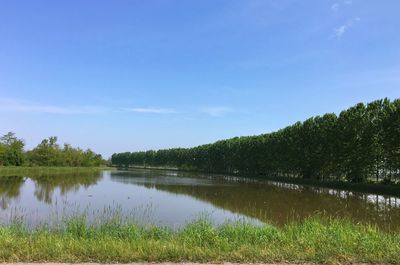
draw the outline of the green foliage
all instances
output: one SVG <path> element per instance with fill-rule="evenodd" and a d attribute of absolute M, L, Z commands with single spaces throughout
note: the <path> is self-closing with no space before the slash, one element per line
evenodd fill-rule
<path fill-rule="evenodd" d="M 15 137 L 15 133 L 9 132 L 8 133 L 1 137 L 0 140 L 0 165 L 6 166 L 13 165 L 19 166 L 23 164 L 24 162 L 24 152 L 23 154 L 24 143 L 23 141 Z"/>
<path fill-rule="evenodd" d="M 15 176 L 13 177 L 24 175 L 28 175 L 34 177 L 40 176 L 53 177 L 61 175 L 66 175 L 70 176 L 72 174 L 78 174 L 76 175 L 82 174 L 97 173 L 103 170 L 113 170 L 113 168 L 103 166 L 97 167 L 75 167 L 67 166 L 63 167 L 57 166 L 51 166 L 47 167 L 41 166 L 9 166 L 5 167 L 0 167 L 0 177 Z M 81 178 L 84 176 L 80 176 Z"/>
<path fill-rule="evenodd" d="M 360 103 L 342 112 L 338 116 L 332 113 L 321 116 L 313 117 L 303 122 L 299 122 L 273 133 L 246 137 L 238 137 L 188 149 L 178 148 L 154 151 L 116 153 L 112 155 L 112 164 L 119 166 L 153 166 L 176 167 L 180 169 L 222 173 L 257 174 L 261 175 L 295 177 L 307 179 L 345 181 L 359 183 L 372 181 L 386 183 L 400 182 L 400 100 L 391 101 L 387 99 L 373 101 L 367 105 Z"/>
<path fill-rule="evenodd" d="M 53 136 L 43 140 L 39 145 L 32 150 L 24 152 L 24 141 L 16 137 L 14 133 L 10 132 L 0 138 L 0 166 L 20 166 L 24 165 L 33 166 L 55 166 L 92 167 L 104 164 L 104 161 L 100 154 L 95 153 L 89 149 L 85 151 L 79 148 L 74 148 L 68 144 L 65 144 L 62 149 L 57 143 L 57 137 Z"/>

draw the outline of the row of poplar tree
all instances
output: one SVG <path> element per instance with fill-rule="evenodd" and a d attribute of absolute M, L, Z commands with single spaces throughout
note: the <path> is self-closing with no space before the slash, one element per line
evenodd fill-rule
<path fill-rule="evenodd" d="M 105 163 L 101 155 L 95 153 L 89 149 L 85 151 L 79 148 L 75 148 L 68 144 L 64 144 L 62 148 L 57 143 L 57 137 L 50 137 L 47 139 L 42 140 L 42 142 L 33 149 L 29 151 L 24 151 L 24 147 L 25 145 L 23 140 L 16 137 L 14 133 L 10 132 L 0 138 L 0 166 L 98 166 Z"/>
<path fill-rule="evenodd" d="M 314 117 L 272 133 L 256 136 L 238 137 L 192 148 L 178 148 L 154 151 L 117 153 L 112 155 L 112 163 L 119 166 L 169 166 L 181 169 L 202 171 L 207 172 L 274 175 L 325 180 L 341 180 L 353 182 L 381 181 L 390 182 L 398 182 L 400 178 L 400 99 L 392 101 L 388 99 L 382 99 L 366 104 L 360 103 L 342 112 L 338 115 L 332 113 Z"/>

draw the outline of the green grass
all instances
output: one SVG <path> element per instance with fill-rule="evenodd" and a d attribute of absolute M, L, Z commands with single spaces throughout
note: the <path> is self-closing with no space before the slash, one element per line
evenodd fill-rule
<path fill-rule="evenodd" d="M 54 175 L 55 174 L 76 173 L 80 173 L 93 172 L 103 170 L 115 170 L 114 168 L 108 167 L 64 167 L 48 166 L 50 167 L 34 166 L 30 167 L 26 166 L 0 166 L 0 176 L 11 176 L 25 174 L 33 175 L 38 174 L 50 174 Z"/>
<path fill-rule="evenodd" d="M 350 263 L 355 262 L 400 264 L 400 232 L 385 233 L 372 226 L 353 224 L 349 221 L 314 217 L 300 223 L 295 223 L 279 229 L 268 225 L 256 226 L 240 222 L 214 227 L 207 219 L 200 219 L 177 230 L 153 226 L 144 227 L 130 222 L 106 221 L 96 225 L 88 225 L 82 216 L 64 221 L 65 223 L 56 227 L 42 226 L 30 229 L 19 223 L 0 226 L 0 262 L 119 262 L 124 263 L 138 261 L 159 262 L 164 261 L 225 262 L 283 262 Z"/>

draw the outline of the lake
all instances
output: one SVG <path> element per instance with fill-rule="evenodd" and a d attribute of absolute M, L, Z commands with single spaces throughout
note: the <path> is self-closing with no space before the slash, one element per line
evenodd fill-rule
<path fill-rule="evenodd" d="M 138 223 L 160 225 L 177 228 L 194 219 L 204 216 L 211 219 L 216 225 L 227 221 L 244 220 L 255 224 L 268 223 L 280 226 L 292 221 L 300 220 L 317 213 L 322 215 L 334 217 L 346 217 L 357 223 L 373 223 L 386 230 L 400 230 L 400 197 L 395 197 L 323 188 L 310 187 L 301 185 L 221 175 L 153 170 L 131 170 L 129 171 L 105 171 L 81 174 L 58 174 L 54 175 L 26 174 L 19 176 L 0 176 L 0 222 L 5 223 L 17 219 L 22 219 L 29 224 L 59 222 L 66 217 L 85 214 L 89 220 L 94 222 L 100 218 L 117 215 L 134 218 Z"/>

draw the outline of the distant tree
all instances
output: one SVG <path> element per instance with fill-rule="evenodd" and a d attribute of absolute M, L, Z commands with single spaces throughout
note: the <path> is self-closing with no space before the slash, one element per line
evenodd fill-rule
<path fill-rule="evenodd" d="M 400 176 L 400 99 L 399 99 L 389 104 L 385 104 L 384 109 L 386 115 L 382 125 L 383 126 L 382 131 L 383 136 L 382 137 L 383 152 L 384 154 L 385 167 L 383 171 L 385 172 L 385 178 L 391 181 L 393 177 L 399 180 Z"/>
<path fill-rule="evenodd" d="M 46 166 L 54 166 L 58 165 L 63 164 L 61 160 L 60 153 L 60 149 L 58 144 L 57 143 L 57 137 L 53 136 L 46 139 L 42 140 L 40 144 L 28 153 L 28 158 L 33 165 Z"/>
<path fill-rule="evenodd" d="M 0 139 L 0 165 L 9 166 L 19 166 L 23 164 L 24 162 L 24 144 L 23 140 L 18 139 L 13 132 L 8 132 L 7 134 L 3 135 Z"/>
<path fill-rule="evenodd" d="M 27 153 L 28 160 L 32 165 L 45 166 L 98 166 L 104 163 L 101 155 L 95 153 L 89 149 L 84 151 L 79 148 L 73 148 L 70 144 L 65 144 L 61 149 L 57 142 L 57 137 L 53 136 L 43 140 L 40 144 L 33 149 Z"/>
<path fill-rule="evenodd" d="M 361 103 L 341 112 L 339 116 L 335 114 L 326 114 L 322 116 L 313 117 L 303 122 L 299 122 L 273 133 L 247 137 L 237 137 L 230 139 L 186 149 L 178 148 L 154 151 L 117 153 L 112 156 L 111 163 L 117 165 L 175 166 L 179 168 L 211 172 L 282 175 L 290 177 L 310 178 L 320 180 L 340 180 L 352 182 L 381 181 L 400 181 L 400 100 L 391 101 L 387 99 L 382 99 L 366 104 Z"/>

